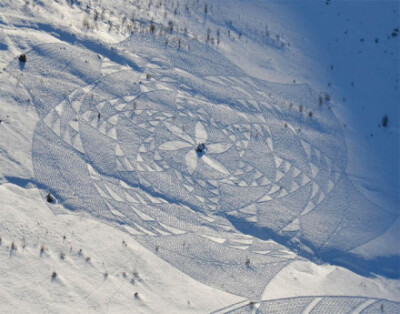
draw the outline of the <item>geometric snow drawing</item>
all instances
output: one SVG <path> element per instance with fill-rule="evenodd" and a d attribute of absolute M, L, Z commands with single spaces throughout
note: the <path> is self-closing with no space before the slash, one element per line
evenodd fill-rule
<path fill-rule="evenodd" d="M 300 297 L 267 301 L 263 301 L 258 303 L 246 304 L 238 304 L 233 308 L 223 309 L 217 313 L 229 313 L 233 314 L 246 313 L 266 313 L 270 314 L 287 313 L 364 313 L 399 313 L 400 309 L 400 304 L 395 302 L 379 299 L 360 297 L 334 296 L 322 297 Z"/>
<path fill-rule="evenodd" d="M 346 147 L 339 124 L 329 107 L 318 105 L 318 95 L 305 85 L 273 84 L 250 77 L 217 52 L 198 42 L 192 42 L 190 50 L 169 46 L 154 37 L 139 36 L 130 38 L 114 50 L 113 62 L 130 65 L 128 70 L 115 64 L 113 73 L 104 75 L 110 62 L 89 51 L 65 44 L 48 44 L 37 47 L 27 53 L 28 62 L 22 67 L 16 60 L 9 64 L 9 73 L 17 73 L 20 83 L 30 95 L 40 118 L 33 137 L 32 157 L 36 181 L 67 208 L 77 213 L 84 212 L 127 232 L 143 245 L 188 275 L 208 285 L 249 298 L 260 298 L 266 286 L 279 271 L 293 261 L 312 255 L 321 260 L 345 254 L 384 233 L 395 219 L 394 215 L 369 201 L 355 189 L 344 172 L 346 164 Z M 204 151 L 197 151 L 199 144 L 204 144 Z M 313 118 L 308 117 L 308 111 L 313 111 Z"/>

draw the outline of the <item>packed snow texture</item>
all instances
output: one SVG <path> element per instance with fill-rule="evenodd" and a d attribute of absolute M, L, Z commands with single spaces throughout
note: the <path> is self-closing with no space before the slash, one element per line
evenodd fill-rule
<path fill-rule="evenodd" d="M 32 178 L 23 179 L 31 170 L 28 162 L 19 163 L 7 154 L 7 163 L 19 165 L 21 169 L 5 177 L 6 181 L 0 192 L 7 196 L 5 218 L 11 210 L 15 193 L 21 193 L 21 200 L 36 199 L 29 191 L 20 192 L 14 185 L 37 188 L 55 217 L 85 217 L 90 225 L 95 221 L 114 238 L 123 233 L 135 241 L 133 247 L 147 258 L 147 269 L 158 268 L 167 272 L 165 276 L 157 275 L 163 283 L 178 273 L 186 276 L 181 282 L 210 297 L 218 290 L 218 296 L 212 305 L 199 305 L 191 309 L 219 313 L 353 313 L 400 312 L 397 283 L 389 278 L 399 278 L 399 253 L 392 244 L 398 232 L 399 212 L 369 196 L 349 172 L 354 166 L 354 149 L 328 95 L 317 92 L 307 84 L 277 83 L 259 79 L 247 74 L 264 58 L 258 57 L 239 68 L 237 54 L 243 53 L 240 43 L 231 44 L 242 36 L 255 47 L 254 55 L 268 50 L 275 61 L 289 54 L 287 38 L 266 36 L 262 45 L 254 45 L 261 37 L 249 21 L 224 21 L 242 6 L 241 1 L 233 1 L 235 9 L 225 12 L 216 5 L 213 14 L 185 13 L 191 27 L 212 25 L 227 29 L 231 42 L 212 48 L 211 40 L 199 41 L 189 32 L 163 37 L 157 14 L 151 14 L 151 21 L 136 18 L 142 30 L 126 38 L 121 31 L 112 47 L 90 38 L 78 38 L 66 28 L 30 21 L 27 26 L 57 37 L 62 41 L 33 45 L 25 54 L 26 59 L 16 56 L 4 69 L 2 89 L 14 103 L 32 103 L 37 115 L 31 137 L 25 140 L 33 145 L 20 153 L 31 156 L 33 171 Z M 122 281 L 114 286 L 106 310 L 127 311 L 122 302 L 110 301 L 126 294 Z M 140 311 L 188 311 L 190 304 L 167 306 L 163 300 Z M 85 285 L 57 274 L 50 282 L 70 287 L 73 294 Z M 313 289 L 309 286 L 324 277 L 335 288 Z M 9 246 L 9 262 L 22 259 L 13 241 Z M 306 280 L 289 287 L 286 294 L 278 287 L 298 277 Z M 96 288 L 67 311 L 87 302 L 96 294 Z M 337 274 L 329 274 L 327 264 L 346 266 Z M 150 34 L 142 29 L 155 23 L 161 34 Z M 1 228 L 6 243 L 11 228 L 7 220 Z M 278 72 L 275 65 L 259 71 L 256 76 Z M 69 258 L 74 261 L 83 256 L 70 246 Z M 85 8 L 83 2 L 68 2 L 68 9 Z M 144 304 L 145 298 L 136 295 L 128 304 Z M 104 277 L 99 290 L 115 284 Z M 352 285 L 335 286 L 346 276 Z M 119 270 L 125 266 L 110 261 L 107 265 Z M 128 253 L 126 262 L 129 266 L 137 255 Z M 29 125 L 29 121 L 20 121 L 10 129 Z M 64 13 L 62 3 L 58 1 L 53 7 Z M 386 241 L 382 253 L 373 249 Z M 23 237 L 23 254 L 30 250 Z M 2 273 L 8 284 L 10 268 Z M 142 283 L 135 270 L 132 281 Z M 253 0 L 251 10 L 263 5 Z M 100 32 L 102 39 L 110 37 L 111 23 L 108 35 Z M 0 43 L 0 50 L 7 50 L 7 44 Z M 197 0 L 197 10 L 205 8 Z M 21 262 L 17 269 L 30 264 Z M 19 307 L 24 310 L 29 299 Z M 26 172 L 20 179 L 18 171 Z M 152 286 L 146 288 L 151 296 Z"/>

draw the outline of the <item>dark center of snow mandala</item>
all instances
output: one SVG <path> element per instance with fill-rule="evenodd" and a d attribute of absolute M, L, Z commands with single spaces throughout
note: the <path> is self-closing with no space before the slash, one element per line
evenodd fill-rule
<path fill-rule="evenodd" d="M 139 242 L 179 269 L 201 282 L 235 294 L 258 299 L 267 284 L 284 267 L 300 255 L 330 260 L 333 254 L 340 256 L 375 238 L 390 226 L 393 216 L 369 201 L 355 189 L 344 172 L 346 164 L 346 147 L 339 124 L 329 108 L 318 104 L 318 96 L 306 85 L 274 84 L 251 78 L 215 51 L 197 42 L 192 43 L 191 51 L 177 50 L 147 37 L 130 38 L 118 48 L 127 55 L 125 63 L 131 65 L 129 70 L 75 47 L 57 44 L 40 46 L 29 52 L 20 80 L 32 98 L 40 118 L 35 131 L 32 151 L 35 174 L 39 183 L 66 207 L 76 212 L 85 212 L 130 233 Z M 54 90 L 45 89 L 48 80 L 58 80 Z M 164 51 L 163 58 L 157 55 L 156 51 Z M 16 60 L 9 67 L 19 67 Z M 312 117 L 304 112 L 313 111 Z M 49 59 L 59 62 L 49 64 Z"/>

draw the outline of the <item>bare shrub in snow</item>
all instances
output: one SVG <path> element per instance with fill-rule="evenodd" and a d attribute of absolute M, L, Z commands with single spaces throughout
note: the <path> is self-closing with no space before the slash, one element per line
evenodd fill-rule
<path fill-rule="evenodd" d="M 21 54 L 18 59 L 19 59 L 19 61 L 23 63 L 27 62 L 27 58 L 25 54 Z"/>

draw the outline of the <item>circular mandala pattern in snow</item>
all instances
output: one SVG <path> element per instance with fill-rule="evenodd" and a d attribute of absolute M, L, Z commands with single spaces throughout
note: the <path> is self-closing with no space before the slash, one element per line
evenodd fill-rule
<path fill-rule="evenodd" d="M 345 253 L 373 239 L 387 229 L 394 217 L 366 199 L 356 191 L 344 173 L 346 162 L 345 143 L 337 120 L 326 106 L 320 107 L 315 93 L 308 86 L 273 84 L 251 78 L 215 51 L 199 43 L 193 43 L 191 51 L 175 50 L 151 38 L 132 38 L 119 47 L 127 54 L 126 61 L 134 70 L 125 70 L 119 65 L 77 48 L 63 45 L 43 45 L 29 52 L 27 58 L 36 64 L 22 69 L 21 82 L 32 97 L 40 117 L 34 135 L 32 152 L 35 174 L 39 183 L 53 194 L 64 206 L 77 212 L 85 212 L 128 232 L 138 241 L 170 263 L 199 281 L 235 294 L 258 299 L 268 283 L 283 267 L 298 257 L 292 250 L 327 260 L 332 260 L 332 254 Z M 15 62 L 10 64 L 9 71 L 20 71 Z M 46 66 L 49 56 L 58 61 Z M 314 113 L 312 119 L 304 113 L 310 111 Z M 156 54 L 164 51 L 162 59 Z"/>

